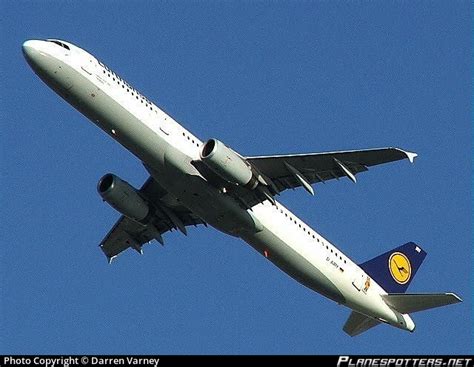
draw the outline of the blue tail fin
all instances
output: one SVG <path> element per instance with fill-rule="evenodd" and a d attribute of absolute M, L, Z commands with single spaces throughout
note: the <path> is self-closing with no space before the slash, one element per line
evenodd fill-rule
<path fill-rule="evenodd" d="M 409 242 L 399 247 L 387 252 L 359 265 L 362 269 L 376 281 L 387 293 L 404 293 L 407 289 L 409 285 L 426 256 L 426 252 L 413 242 Z"/>

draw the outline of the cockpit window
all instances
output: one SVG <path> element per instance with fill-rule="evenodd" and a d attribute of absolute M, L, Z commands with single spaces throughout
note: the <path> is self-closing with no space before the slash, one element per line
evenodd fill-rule
<path fill-rule="evenodd" d="M 67 45 L 59 41 L 55 40 L 49 40 L 49 39 L 46 41 L 54 43 L 68 50 L 70 50 L 70 47 Z"/>

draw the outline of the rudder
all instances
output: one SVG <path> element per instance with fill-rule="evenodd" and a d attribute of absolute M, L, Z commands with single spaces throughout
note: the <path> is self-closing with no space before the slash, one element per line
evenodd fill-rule
<path fill-rule="evenodd" d="M 389 293 L 404 293 L 408 287 L 427 254 L 426 252 L 413 242 L 410 242 L 405 244 L 387 252 L 359 265 L 364 271 Z"/>

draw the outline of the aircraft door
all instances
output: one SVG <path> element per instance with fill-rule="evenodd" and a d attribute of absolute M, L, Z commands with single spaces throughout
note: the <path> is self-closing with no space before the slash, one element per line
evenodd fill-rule
<path fill-rule="evenodd" d="M 172 133 L 174 125 L 171 120 L 170 117 L 164 116 L 166 117 L 163 117 L 160 123 L 160 130 L 167 135 L 173 134 Z"/>
<path fill-rule="evenodd" d="M 89 58 L 89 59 L 83 61 L 81 67 L 88 75 L 92 75 L 94 71 L 94 64 L 93 59 Z"/>
<path fill-rule="evenodd" d="M 352 283 L 355 288 L 359 291 L 360 291 L 363 289 L 365 281 L 366 278 L 364 273 L 358 268 L 355 270 L 355 274 Z"/>

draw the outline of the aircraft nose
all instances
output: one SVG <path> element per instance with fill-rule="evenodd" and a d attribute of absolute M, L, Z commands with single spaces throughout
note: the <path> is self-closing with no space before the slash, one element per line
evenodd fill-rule
<path fill-rule="evenodd" d="M 37 40 L 28 40 L 23 43 L 22 48 L 23 53 L 27 61 L 31 64 L 36 64 L 37 62 L 38 57 L 40 54 L 39 48 L 40 48 L 41 41 Z"/>

